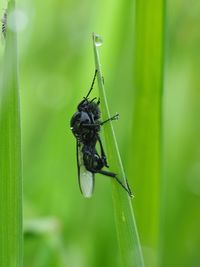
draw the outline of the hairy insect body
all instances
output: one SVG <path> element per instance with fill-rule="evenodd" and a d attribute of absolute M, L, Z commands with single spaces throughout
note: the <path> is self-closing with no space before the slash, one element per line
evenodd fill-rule
<path fill-rule="evenodd" d="M 97 72 L 96 70 L 91 87 L 87 95 L 77 106 L 77 110 L 71 119 L 70 124 L 71 129 L 77 141 L 76 144 L 77 162 L 79 185 L 82 193 L 86 198 L 91 197 L 94 189 L 94 175 L 98 173 L 114 178 L 127 192 L 131 197 L 132 194 L 127 181 L 127 187 L 120 181 L 115 173 L 104 170 L 102 169 L 105 167 L 109 168 L 103 146 L 101 141 L 100 134 L 100 130 L 102 125 L 112 120 L 118 119 L 118 114 L 110 118 L 105 121 L 101 122 L 100 117 L 100 110 L 99 108 L 100 100 L 94 101 L 97 99 L 95 98 L 91 100 L 88 98 L 91 91 L 93 87 Z M 98 153 L 97 148 L 98 144 L 100 153 Z"/>
<path fill-rule="evenodd" d="M 72 131 L 75 136 L 78 140 L 79 141 L 85 145 L 89 145 L 87 144 L 94 145 L 94 147 L 97 141 L 97 135 L 100 130 L 100 124 L 98 120 L 95 120 L 95 115 L 94 117 L 93 113 L 84 111 L 77 111 L 73 116 L 70 123 Z"/>
<path fill-rule="evenodd" d="M 82 147 L 81 151 L 83 155 L 83 161 L 85 166 L 88 171 L 95 173 L 100 170 L 104 167 L 104 162 L 98 154 L 96 149 L 96 145 L 99 138 L 100 126 L 99 116 L 100 112 L 98 107 L 98 103 L 91 102 L 88 100 L 83 100 L 78 106 L 78 110 L 73 116 L 70 123 L 72 131 L 76 138 L 77 138 L 78 142 L 82 143 Z"/>

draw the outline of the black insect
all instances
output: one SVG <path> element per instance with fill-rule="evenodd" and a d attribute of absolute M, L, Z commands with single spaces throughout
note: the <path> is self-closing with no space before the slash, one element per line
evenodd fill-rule
<path fill-rule="evenodd" d="M 77 157 L 78 177 L 80 189 L 83 195 L 88 198 L 91 197 L 94 189 L 94 177 L 95 173 L 99 173 L 113 178 L 127 191 L 130 196 L 132 196 L 132 193 L 128 184 L 128 181 L 126 181 L 127 187 L 120 181 L 115 173 L 102 169 L 105 167 L 109 168 L 106 157 L 101 140 L 100 136 L 100 132 L 101 126 L 110 121 L 118 119 L 119 115 L 118 114 L 102 122 L 101 123 L 100 116 L 100 110 L 99 108 L 100 100 L 96 98 L 89 100 L 89 96 L 93 88 L 94 84 L 97 74 L 97 70 L 96 70 L 90 89 L 86 97 L 78 104 L 77 111 L 72 117 L 70 123 L 71 129 L 73 133 L 76 138 L 76 151 Z M 99 143 L 100 153 L 97 152 L 97 144 Z"/>
<path fill-rule="evenodd" d="M 5 39 L 6 35 L 7 23 L 7 11 L 6 9 L 1 20 L 2 26 L 2 30 L 1 28 L 2 32 L 2 33 Z"/>

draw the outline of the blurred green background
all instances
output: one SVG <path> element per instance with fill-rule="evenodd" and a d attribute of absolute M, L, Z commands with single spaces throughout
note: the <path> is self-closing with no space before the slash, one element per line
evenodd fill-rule
<path fill-rule="evenodd" d="M 97 174 L 94 197 L 90 200 L 84 199 L 79 190 L 77 179 L 75 140 L 70 131 L 69 122 L 78 102 L 86 95 L 94 73 L 94 65 L 91 33 L 95 31 L 103 36 L 104 44 L 100 49 L 102 66 L 111 114 L 118 112 L 121 119 L 114 124 L 123 164 L 130 174 L 132 166 L 130 157 L 134 152 L 130 144 L 132 133 L 134 92 L 133 83 L 133 71 L 134 65 L 133 52 L 135 44 L 134 35 L 134 2 L 125 0 L 97 1 L 57 1 L 53 0 L 43 1 L 26 1 L 18 0 L 18 7 L 22 14 L 22 29 L 19 33 L 19 45 L 22 133 L 24 194 L 24 218 L 25 224 L 24 267 L 76 267 L 119 266 L 120 263 L 113 211 L 110 180 Z M 200 108 L 200 77 L 199 73 L 200 61 L 200 12 L 200 1 L 190 1 L 170 0 L 166 2 L 165 35 L 165 69 L 163 99 L 163 126 L 162 171 L 160 199 L 160 216 L 159 257 L 160 266 L 200 267 L 200 147 L 199 140 L 200 128 L 199 124 Z M 156 253 L 148 244 L 142 243 L 145 257 L 154 258 Z M 135 202 L 148 196 L 136 194 L 139 189 L 134 187 L 134 177 L 128 177 L 136 195 Z M 136 221 L 140 213 L 145 211 L 136 210 Z M 0 6 L 3 14 L 6 0 Z M 0 50 L 2 58 L 4 44 L 2 42 Z M 137 225 L 141 236 L 140 225 Z"/>

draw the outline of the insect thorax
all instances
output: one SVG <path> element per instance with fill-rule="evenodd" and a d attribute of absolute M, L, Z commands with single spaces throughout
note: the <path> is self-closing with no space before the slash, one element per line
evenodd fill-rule
<path fill-rule="evenodd" d="M 100 130 L 100 125 L 98 120 L 94 120 L 94 117 L 92 113 L 90 113 L 83 111 L 77 111 L 73 116 L 70 123 L 72 132 L 79 141 L 85 144 L 90 143 L 96 143 L 97 135 Z"/>

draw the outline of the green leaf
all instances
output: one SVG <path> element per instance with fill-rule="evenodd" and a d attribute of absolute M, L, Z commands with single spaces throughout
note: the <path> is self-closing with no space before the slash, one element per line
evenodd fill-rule
<path fill-rule="evenodd" d="M 113 185 L 113 199 L 114 203 L 116 224 L 118 236 L 119 245 L 123 264 L 123 266 L 128 267 L 137 267 L 144 266 L 142 253 L 138 234 L 133 212 L 130 198 L 127 192 L 113 179 L 112 183 Z M 112 167 L 112 171 L 116 173 L 123 183 L 126 184 L 126 180 L 117 144 L 114 131 L 113 129 L 112 122 L 103 125 L 104 131 L 104 135 L 106 144 L 108 161 L 110 166 Z M 102 116 L 103 120 L 110 118 L 109 110 L 105 92 L 104 87 L 103 77 L 101 69 L 100 61 L 97 47 L 101 45 L 101 37 L 93 33 L 93 42 L 94 52 L 95 64 L 97 71 L 99 89 L 99 93 L 101 104 L 101 108 Z"/>
<path fill-rule="evenodd" d="M 141 244 L 145 247 L 144 254 L 145 264 L 151 267 L 156 265 L 157 257 L 159 235 L 160 213 L 160 189 L 161 167 L 161 138 L 162 116 L 162 102 L 163 72 L 164 62 L 163 58 L 164 52 L 164 31 L 165 9 L 165 4 L 164 0 L 153 0 L 149 1 L 139 0 L 136 4 L 135 42 L 134 75 L 134 91 L 133 114 L 132 146 L 130 144 L 130 161 L 127 173 L 132 175 L 133 179 L 135 193 L 137 200 L 134 206 L 141 235 Z"/>
<path fill-rule="evenodd" d="M 21 151 L 21 138 L 20 115 L 20 101 L 19 92 L 18 69 L 16 32 L 8 29 L 6 31 L 5 50 L 4 61 L 1 75 L 0 96 L 0 267 L 22 267 L 22 261 L 23 233 L 22 228 L 22 174 Z M 8 18 L 14 9 L 14 1 L 10 1 L 8 9 Z"/>

